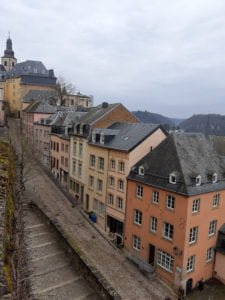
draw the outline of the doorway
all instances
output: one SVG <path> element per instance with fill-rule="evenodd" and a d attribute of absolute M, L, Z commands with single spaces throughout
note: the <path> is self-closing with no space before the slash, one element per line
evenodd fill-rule
<path fill-rule="evenodd" d="M 193 279 L 191 278 L 187 280 L 186 285 L 186 295 L 190 293 L 192 289 Z"/>
<path fill-rule="evenodd" d="M 86 194 L 86 210 L 89 211 L 89 194 Z"/>
<path fill-rule="evenodd" d="M 149 264 L 153 266 L 154 266 L 155 254 L 155 246 L 151 244 L 149 244 Z"/>

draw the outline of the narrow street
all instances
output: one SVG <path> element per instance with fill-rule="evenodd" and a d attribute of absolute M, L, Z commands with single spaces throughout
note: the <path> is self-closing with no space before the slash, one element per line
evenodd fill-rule
<path fill-rule="evenodd" d="M 32 158 L 26 166 L 28 172 L 29 178 L 25 186 L 25 197 L 35 202 L 39 208 L 41 208 L 47 216 L 61 227 L 66 234 L 73 242 L 79 253 L 89 265 L 97 269 L 107 281 L 122 298 L 128 300 L 135 300 L 165 299 L 165 297 L 170 297 L 170 299 L 176 299 L 172 291 L 154 276 L 146 276 L 139 271 L 136 267 L 126 259 L 123 250 L 118 250 L 113 248 L 82 215 L 77 207 L 72 207 L 72 205 L 60 190 Z M 9 122 L 11 139 L 13 144 L 18 145 L 20 136 L 18 120 L 11 119 Z M 48 264 L 52 264 L 51 260 L 47 259 L 45 267 L 48 268 Z M 32 221 L 29 226 L 38 225 Z M 45 288 L 48 289 L 48 283 Z M 38 284 L 36 284 L 38 292 Z M 71 299 L 69 298 L 61 298 L 64 299 Z M 58 299 L 53 297 L 52 299 Z"/>

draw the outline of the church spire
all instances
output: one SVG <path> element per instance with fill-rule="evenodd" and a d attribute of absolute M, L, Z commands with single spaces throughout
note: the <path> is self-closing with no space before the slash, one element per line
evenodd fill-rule
<path fill-rule="evenodd" d="M 17 63 L 17 59 L 14 57 L 14 53 L 12 45 L 12 41 L 10 37 L 10 31 L 9 34 L 7 41 L 6 39 L 6 48 L 4 52 L 4 56 L 1 58 L 1 62 L 4 67 L 7 71 L 11 69 Z"/>

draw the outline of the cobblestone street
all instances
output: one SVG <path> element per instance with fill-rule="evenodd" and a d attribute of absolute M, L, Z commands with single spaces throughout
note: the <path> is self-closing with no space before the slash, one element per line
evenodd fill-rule
<path fill-rule="evenodd" d="M 123 250 L 115 249 L 109 244 L 83 216 L 80 212 L 78 207 L 73 207 L 67 198 L 53 182 L 37 164 L 34 160 L 31 160 L 27 166 L 29 173 L 29 179 L 26 183 L 26 197 L 35 202 L 44 212 L 50 219 L 58 223 L 63 230 L 72 240 L 78 251 L 88 262 L 88 264 L 96 268 L 111 285 L 122 299 L 131 300 L 165 299 L 165 297 L 170 297 L 171 300 L 176 298 L 172 291 L 154 276 L 151 277 L 143 275 L 135 266 L 126 259 Z M 11 128 L 10 133 L 12 140 L 18 141 L 18 137 L 17 126 L 14 120 L 9 122 Z"/>

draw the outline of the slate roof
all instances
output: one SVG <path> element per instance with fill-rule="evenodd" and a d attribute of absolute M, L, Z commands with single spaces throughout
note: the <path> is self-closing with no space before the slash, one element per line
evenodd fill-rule
<path fill-rule="evenodd" d="M 108 104 L 108 106 L 104 108 L 103 106 L 102 108 L 102 104 L 98 105 L 99 106 L 89 108 L 87 114 L 80 119 L 79 122 L 80 123 L 91 125 L 101 118 L 105 115 L 106 115 L 111 111 L 122 104 L 118 103 L 114 103 L 116 104 Z"/>
<path fill-rule="evenodd" d="M 27 75 L 44 76 L 48 77 L 49 76 L 49 72 L 41 61 L 28 60 L 20 63 L 17 63 L 14 67 L 7 72 L 7 78 L 14 78 L 19 77 L 22 75 Z"/>
<path fill-rule="evenodd" d="M 188 134 L 182 133 L 171 135 L 136 164 L 132 169 L 128 177 L 128 179 L 134 180 L 151 186 L 157 187 L 187 196 L 191 196 L 210 192 L 225 189 L 225 163 L 223 157 L 218 153 L 216 148 L 213 143 L 202 134 Z M 169 183 L 169 176 L 171 173 L 175 173 L 177 180 L 176 184 Z M 196 187 L 195 179 L 199 174 L 201 177 L 201 185 Z M 212 183 L 212 174 L 217 173 L 218 177 L 218 181 L 216 183 Z M 138 175 L 138 170 L 140 166 L 144 166 L 144 176 Z"/>
<path fill-rule="evenodd" d="M 38 121 L 34 123 L 37 124 L 52 126 L 59 126 L 63 127 L 72 125 L 72 124 L 82 116 L 86 113 L 84 112 L 78 112 L 74 110 L 76 109 L 69 108 L 71 109 L 60 110 L 56 112 L 52 115 L 47 118 L 42 118 Z"/>
<path fill-rule="evenodd" d="M 56 77 L 54 77 L 54 73 L 53 70 L 47 70 L 43 63 L 41 61 L 27 60 L 27 61 L 16 64 L 13 68 L 6 72 L 6 78 L 16 78 L 20 77 L 21 79 L 20 84 L 30 84 L 48 86 L 55 86 L 56 84 Z"/>
<path fill-rule="evenodd" d="M 27 113 L 40 113 L 49 114 L 53 114 L 57 111 L 57 107 L 51 105 L 46 102 L 42 102 L 36 101 L 33 103 L 32 103 L 26 108 L 23 111 Z"/>
<path fill-rule="evenodd" d="M 22 102 L 25 103 L 31 103 L 35 101 L 43 102 L 45 101 L 47 102 L 53 98 L 57 98 L 57 92 L 53 90 L 31 90 L 22 98 Z"/>
<path fill-rule="evenodd" d="M 96 145 L 103 147 L 125 151 L 130 151 L 134 148 L 155 131 L 159 128 L 163 130 L 160 125 L 144 123 L 131 123 L 115 122 L 110 126 L 106 129 L 95 129 L 92 131 L 96 133 L 96 142 L 94 143 L 90 140 L 89 144 Z M 104 145 L 100 143 L 100 134 L 104 132 L 105 140 Z"/>

